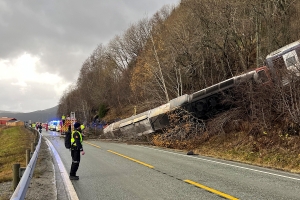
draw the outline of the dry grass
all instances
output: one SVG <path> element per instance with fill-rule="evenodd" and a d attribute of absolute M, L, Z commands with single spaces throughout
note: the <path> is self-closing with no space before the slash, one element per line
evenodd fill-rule
<path fill-rule="evenodd" d="M 237 133 L 231 133 L 216 135 L 208 138 L 204 133 L 202 137 L 197 138 L 197 140 L 185 141 L 176 141 L 170 142 L 163 140 L 163 142 L 158 134 L 153 139 L 153 143 L 158 146 L 169 147 L 188 151 L 193 150 L 196 154 L 218 158 L 227 160 L 231 160 L 255 165 L 287 171 L 295 173 L 300 173 L 300 136 L 291 136 L 274 133 L 269 133 L 263 132 L 259 135 L 255 136 L 247 134 L 243 132 L 239 132 Z"/>
<path fill-rule="evenodd" d="M 243 133 L 237 133 L 223 136 L 223 141 L 220 141 L 220 138 L 216 137 L 211 138 L 211 140 L 197 147 L 196 152 L 203 155 L 211 156 L 229 160 L 233 160 L 257 165 L 265 167 L 274 168 L 297 173 L 300 173 L 300 140 L 299 136 L 292 136 L 284 137 L 276 135 L 266 135 L 262 134 L 256 137 L 250 136 Z"/>
<path fill-rule="evenodd" d="M 272 122 L 272 126 L 266 127 L 261 124 L 261 120 L 251 120 L 247 117 L 243 117 L 241 110 L 235 109 L 231 109 L 230 111 L 219 114 L 214 118 L 203 123 L 192 120 L 185 120 L 184 115 L 180 114 L 170 119 L 171 125 L 163 134 L 157 134 L 152 137 L 152 143 L 157 146 L 183 150 L 188 151 L 193 151 L 198 154 L 218 158 L 237 161 L 265 167 L 273 168 L 296 173 L 300 173 L 300 132 L 298 125 L 294 125 L 290 120 L 286 120 L 283 117 L 277 120 Z M 189 129 L 184 128 L 188 125 Z M 197 127 L 191 129 L 189 127 Z M 183 122 L 181 125 L 179 122 Z"/>
<path fill-rule="evenodd" d="M 1 148 L 0 149 L 0 183 L 8 181 L 12 181 L 12 168 L 13 164 L 19 164 L 22 166 L 20 167 L 25 167 L 26 163 L 26 149 L 30 149 L 31 144 L 33 141 L 34 135 L 28 130 L 23 127 L 3 127 L 3 125 L 0 129 L 0 139 L 1 137 L 0 144 Z"/>

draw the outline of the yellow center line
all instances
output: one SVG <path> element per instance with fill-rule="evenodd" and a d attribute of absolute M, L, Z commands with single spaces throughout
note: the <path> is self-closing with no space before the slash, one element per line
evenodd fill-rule
<path fill-rule="evenodd" d="M 138 163 L 153 169 L 154 167 L 154 166 L 147 164 L 143 162 L 137 160 L 124 155 L 118 153 L 110 150 L 107 150 L 107 151 L 120 156 L 130 160 Z"/>
<path fill-rule="evenodd" d="M 203 189 L 216 194 L 224 198 L 226 198 L 232 200 L 238 200 L 238 198 L 232 196 L 227 194 L 214 189 L 210 188 L 206 186 L 190 180 L 184 180 L 184 182 L 188 183 Z"/>
<path fill-rule="evenodd" d="M 84 141 L 84 143 L 86 143 L 97 148 L 101 148 L 101 147 L 91 143 Z"/>
<path fill-rule="evenodd" d="M 227 194 L 214 189 L 198 183 L 190 180 L 184 180 L 184 182 L 188 183 L 200 188 L 218 195 L 224 198 L 232 200 L 240 200 L 237 198 Z M 150 168 L 153 169 L 154 169 L 154 166 L 148 164 L 138 160 L 132 158 L 118 153 L 111 150 L 106 150 L 109 152 L 114 154 L 125 158 L 140 164 Z M 99 148 L 101 148 L 101 147 L 85 141 L 84 143 L 86 143 L 92 146 Z"/>

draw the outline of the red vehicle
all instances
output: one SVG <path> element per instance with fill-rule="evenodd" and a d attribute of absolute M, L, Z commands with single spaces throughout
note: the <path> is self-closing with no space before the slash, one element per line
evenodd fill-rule
<path fill-rule="evenodd" d="M 46 123 L 42 123 L 42 127 L 46 129 L 46 125 L 47 126 L 49 125 Z"/>

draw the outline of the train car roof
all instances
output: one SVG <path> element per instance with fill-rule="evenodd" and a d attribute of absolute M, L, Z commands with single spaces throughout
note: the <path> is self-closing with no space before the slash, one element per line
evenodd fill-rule
<path fill-rule="evenodd" d="M 266 59 L 269 59 L 275 56 L 278 56 L 290 51 L 297 48 L 298 46 L 300 49 L 300 40 L 299 40 L 297 41 L 296 41 L 285 46 L 273 52 L 268 55 L 267 55 Z"/>

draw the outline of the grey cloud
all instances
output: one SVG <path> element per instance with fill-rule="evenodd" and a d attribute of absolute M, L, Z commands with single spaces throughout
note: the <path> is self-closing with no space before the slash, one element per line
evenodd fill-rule
<path fill-rule="evenodd" d="M 49 85 L 45 84 L 32 84 L 28 86 L 24 93 L 20 91 L 20 86 L 12 85 L 11 82 L 4 81 L 0 81 L 0 85 L 5 85 L 7 86 L 2 88 L 0 110 L 17 111 L 24 112 L 28 112 L 36 110 L 42 110 L 56 106 L 58 103 L 58 96 Z"/>
<path fill-rule="evenodd" d="M 62 77 L 68 82 L 76 80 L 82 64 L 99 44 L 107 44 L 112 38 L 118 34 L 122 34 L 129 26 L 145 17 L 150 17 L 164 5 L 178 3 L 179 0 L 94 0 L 60 0 L 56 1 L 42 0 L 25 0 L 27 1 L 18 0 L 8 1 L 0 0 L 0 36 L 1 40 L 0 51 L 0 59 L 10 59 L 15 58 L 25 52 L 34 55 L 40 56 L 43 68 L 39 70 L 57 74 Z"/>

